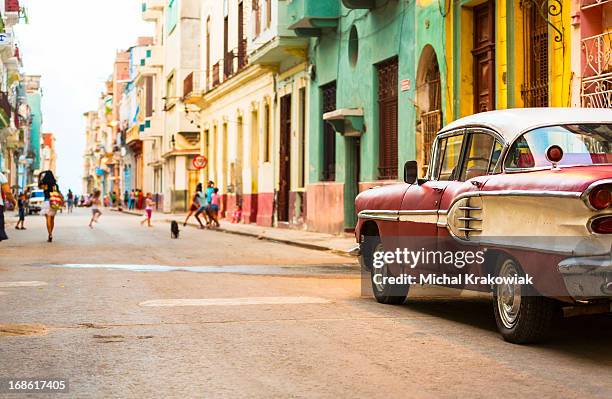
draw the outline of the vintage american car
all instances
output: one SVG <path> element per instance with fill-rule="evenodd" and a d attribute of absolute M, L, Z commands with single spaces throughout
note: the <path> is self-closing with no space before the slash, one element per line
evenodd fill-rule
<path fill-rule="evenodd" d="M 501 110 L 476 114 L 453 122 L 439 132 L 432 146 L 431 160 L 424 178 L 417 177 L 423 168 L 414 161 L 405 162 L 403 183 L 380 186 L 363 192 L 355 199 L 358 216 L 356 231 L 362 268 L 369 274 L 373 293 L 378 302 L 388 304 L 404 304 L 411 284 L 422 280 L 381 279 L 405 275 L 467 277 L 440 284 L 461 289 L 493 292 L 495 321 L 504 339 L 514 343 L 529 343 L 544 339 L 555 316 L 611 312 L 612 294 L 612 109 L 555 108 Z M 407 249 L 418 252 L 482 251 L 484 262 L 473 262 L 467 266 L 444 262 L 434 256 L 430 262 L 409 265 L 395 258 L 385 259 L 376 255 Z M 491 277 L 492 283 L 475 282 L 467 276 Z M 519 282 L 512 277 L 531 277 L 532 283 Z"/>

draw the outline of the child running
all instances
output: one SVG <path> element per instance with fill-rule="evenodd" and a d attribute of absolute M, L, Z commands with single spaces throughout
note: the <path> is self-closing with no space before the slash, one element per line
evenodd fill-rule
<path fill-rule="evenodd" d="M 20 194 L 18 198 L 18 214 L 19 218 L 18 223 L 17 223 L 15 228 L 18 230 L 27 230 L 24 226 L 25 217 L 26 209 L 25 210 L 26 202 L 26 197 L 24 193 L 20 193 Z"/>
<path fill-rule="evenodd" d="M 145 200 L 145 209 L 146 215 L 145 219 L 141 221 L 141 225 L 142 225 L 147 222 L 148 227 L 153 227 L 151 223 L 152 214 L 154 202 L 153 202 L 151 193 L 147 193 Z"/>
<path fill-rule="evenodd" d="M 100 198 L 101 192 L 99 190 L 95 190 L 92 197 L 90 200 L 90 205 L 92 209 L 92 216 L 89 225 L 89 227 L 93 229 L 93 222 L 97 223 L 102 213 L 99 208 L 101 204 L 101 202 Z"/>
<path fill-rule="evenodd" d="M 218 194 L 219 190 L 218 188 L 214 188 L 213 194 L 211 195 L 210 214 L 210 218 L 215 227 L 220 227 L 220 225 L 218 221 L 218 215 L 220 207 L 220 195 Z"/>

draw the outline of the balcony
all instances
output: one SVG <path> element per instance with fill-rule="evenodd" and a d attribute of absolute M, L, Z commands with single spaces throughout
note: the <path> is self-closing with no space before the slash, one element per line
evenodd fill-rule
<path fill-rule="evenodd" d="M 19 23 L 21 6 L 20 5 L 19 0 L 5 0 L 5 11 L 3 16 L 5 20 L 5 28 L 10 29 L 15 25 Z"/>
<path fill-rule="evenodd" d="M 343 6 L 349 9 L 372 9 L 376 7 L 376 3 L 375 0 L 342 0 Z"/>
<path fill-rule="evenodd" d="M 607 3 L 612 3 L 612 0 L 581 0 L 580 3 L 580 7 L 583 11 L 584 10 L 603 5 Z"/>
<path fill-rule="evenodd" d="M 163 121 L 161 115 L 155 115 L 154 115 L 145 119 L 144 126 L 144 131 L 140 131 L 140 140 L 150 140 L 156 137 L 163 137 Z"/>
<path fill-rule="evenodd" d="M 145 66 L 154 68 L 156 67 L 160 68 L 163 67 L 163 50 L 162 46 L 155 45 L 157 46 L 151 46 L 147 48 L 146 53 L 145 62 Z"/>
<path fill-rule="evenodd" d="M 304 0 L 294 0 L 287 5 L 287 13 L 289 25 L 289 29 L 293 30 L 298 36 L 309 37 L 319 37 L 324 29 L 333 29 L 337 28 L 340 15 L 340 6 L 338 1 Z"/>
<path fill-rule="evenodd" d="M 143 20 L 150 22 L 154 22 L 158 19 L 162 17 L 163 13 L 164 5 L 164 0 L 145 0 L 142 4 L 142 8 Z"/>
<path fill-rule="evenodd" d="M 612 108 L 612 31 L 582 39 L 582 48 L 583 66 L 581 91 L 582 107 Z"/>

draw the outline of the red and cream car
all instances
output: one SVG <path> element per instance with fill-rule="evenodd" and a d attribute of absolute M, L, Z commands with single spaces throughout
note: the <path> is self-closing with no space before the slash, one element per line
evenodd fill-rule
<path fill-rule="evenodd" d="M 404 302 L 411 284 L 422 280 L 390 279 L 404 275 L 429 276 L 424 281 L 442 281 L 437 284 L 470 290 L 493 292 L 495 317 L 500 332 L 507 341 L 518 343 L 534 342 L 544 337 L 554 317 L 563 309 L 565 315 L 610 312 L 612 293 L 612 109 L 540 108 L 503 110 L 477 114 L 455 121 L 440 131 L 433 145 L 431 159 L 425 178 L 417 178 L 419 167 L 414 161 L 407 162 L 404 169 L 404 183 L 383 186 L 364 191 L 355 199 L 359 220 L 356 230 L 362 265 L 370 274 L 373 293 L 380 303 L 399 304 Z M 408 263 L 377 255 L 393 253 L 399 255 L 406 249 L 413 252 L 431 253 L 433 261 Z M 441 254 L 455 254 L 461 251 L 479 251 L 484 261 L 469 264 L 443 261 Z"/>

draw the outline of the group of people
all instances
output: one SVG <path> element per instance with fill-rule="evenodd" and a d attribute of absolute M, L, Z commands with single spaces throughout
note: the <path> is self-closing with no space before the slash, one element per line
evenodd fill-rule
<path fill-rule="evenodd" d="M 187 216 L 183 225 L 186 226 L 189 219 L 194 215 L 199 224 L 201 229 L 215 227 L 220 227 L 218 217 L 220 206 L 220 200 L 219 189 L 215 185 L 213 181 L 209 181 L 206 189 L 204 192 L 202 183 L 198 184 Z M 199 217 L 203 215 L 206 226 Z"/>
<path fill-rule="evenodd" d="M 55 217 L 58 210 L 62 209 L 64 203 L 64 199 L 57 184 L 55 177 L 51 171 L 44 171 L 38 176 L 39 186 L 44 192 L 44 201 L 42 207 L 41 214 L 45 217 L 48 236 L 48 242 L 52 242 L 55 223 Z M 8 239 L 5 227 L 4 212 L 8 204 L 11 204 L 14 209 L 18 209 L 19 215 L 19 220 L 16 226 L 16 230 L 25 230 L 24 224 L 25 220 L 26 202 L 27 198 L 25 193 L 20 193 L 16 199 L 11 190 L 8 180 L 4 174 L 0 172 L 0 185 L 1 189 L 0 204 L 0 241 Z"/>

